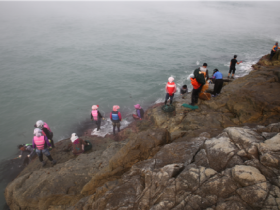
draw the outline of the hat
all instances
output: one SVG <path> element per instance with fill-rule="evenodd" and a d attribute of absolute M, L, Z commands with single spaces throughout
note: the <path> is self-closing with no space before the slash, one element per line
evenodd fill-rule
<path fill-rule="evenodd" d="M 207 63 L 204 63 L 203 66 L 207 66 Z"/>
<path fill-rule="evenodd" d="M 141 109 L 141 108 L 140 104 L 137 104 L 133 106 L 137 109 Z"/>
<path fill-rule="evenodd" d="M 92 108 L 92 110 L 94 110 L 98 109 L 99 105 L 93 105 Z"/>
<path fill-rule="evenodd" d="M 114 105 L 113 107 L 113 111 L 117 111 L 120 107 L 118 105 Z"/>
<path fill-rule="evenodd" d="M 174 78 L 173 77 L 169 77 L 168 80 L 170 83 L 174 81 Z"/>
<path fill-rule="evenodd" d="M 42 128 L 44 126 L 44 122 L 42 120 L 38 120 L 36 123 L 36 125 L 38 128 Z"/>
<path fill-rule="evenodd" d="M 38 137 L 40 137 L 42 134 L 42 130 L 39 128 L 35 128 L 34 130 L 34 134 Z"/>
<path fill-rule="evenodd" d="M 72 133 L 70 140 L 73 142 L 79 138 L 76 134 L 77 133 Z"/>
<path fill-rule="evenodd" d="M 194 74 L 190 74 L 189 76 L 190 78 L 194 78 Z"/>

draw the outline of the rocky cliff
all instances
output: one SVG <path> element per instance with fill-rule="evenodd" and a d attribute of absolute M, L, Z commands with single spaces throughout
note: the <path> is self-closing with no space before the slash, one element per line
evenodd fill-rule
<path fill-rule="evenodd" d="M 233 209 L 280 209 L 280 172 L 279 168 L 280 154 L 280 100 L 280 68 L 259 66 L 248 75 L 235 80 L 226 85 L 219 96 L 207 101 L 199 101 L 199 109 L 193 110 L 183 107 L 181 103 L 190 103 L 190 96 L 185 99 L 177 98 L 175 103 L 176 111 L 171 113 L 164 113 L 161 109 L 161 104 L 155 105 L 146 111 L 144 120 L 135 122 L 130 126 L 122 131 L 117 138 L 108 135 L 105 139 L 89 136 L 83 137 L 93 143 L 93 151 L 74 157 L 69 150 L 69 139 L 59 142 L 51 153 L 54 158 L 58 160 L 58 164 L 53 167 L 48 164 L 46 168 L 41 168 L 38 159 L 34 160 L 15 180 L 8 185 L 5 191 L 6 200 L 11 209 L 41 209 L 58 210 L 62 209 L 73 210 L 106 209 L 110 210 L 149 209 L 203 209 L 212 210 Z"/>

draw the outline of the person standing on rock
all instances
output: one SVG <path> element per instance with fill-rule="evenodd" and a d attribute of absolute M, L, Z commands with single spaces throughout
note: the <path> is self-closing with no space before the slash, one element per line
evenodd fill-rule
<path fill-rule="evenodd" d="M 98 110 L 99 106 L 100 105 L 93 105 L 92 108 L 91 115 L 91 119 L 93 122 L 94 120 L 97 126 L 97 131 L 98 131 L 100 130 L 101 120 L 103 117 Z"/>
<path fill-rule="evenodd" d="M 205 70 L 207 66 L 207 63 L 204 63 L 203 66 L 193 71 L 195 72 L 190 76 L 191 82 L 191 83 L 193 86 L 192 94 L 191 99 L 191 103 L 189 104 L 193 106 L 198 103 L 198 98 L 202 88 L 205 83 L 206 83 L 205 78 L 207 78 L 207 74 Z"/>
<path fill-rule="evenodd" d="M 231 61 L 230 63 L 230 67 L 228 75 L 228 78 L 230 78 L 230 74 L 232 73 L 231 79 L 234 79 L 234 76 L 236 68 L 236 64 L 240 65 L 238 64 L 242 63 L 242 61 L 238 62 L 237 59 L 236 61 L 237 55 L 234 55 L 234 57 Z"/>
<path fill-rule="evenodd" d="M 49 152 L 48 147 L 51 147 L 51 145 L 49 142 L 47 137 L 42 134 L 42 130 L 39 128 L 35 128 L 34 131 L 35 136 L 33 138 L 33 148 L 36 149 L 36 152 L 38 156 L 40 161 L 42 164 L 42 166 L 44 166 L 46 165 L 46 161 L 43 161 L 43 154 L 51 161 L 54 166 L 56 163 L 55 159 L 54 161 L 53 159 Z"/>
<path fill-rule="evenodd" d="M 43 120 L 38 120 L 34 126 L 35 128 L 39 128 L 43 131 L 43 135 L 47 136 L 47 137 L 51 143 L 51 147 L 54 148 L 55 148 L 53 138 L 53 133 L 47 123 L 42 121 Z"/>
<path fill-rule="evenodd" d="M 91 144 L 90 143 L 85 141 L 82 139 L 78 137 L 76 133 L 72 133 L 70 140 L 71 140 L 73 149 L 72 151 L 74 155 L 78 155 L 88 150 L 89 150 L 89 146 L 87 146 Z"/>
<path fill-rule="evenodd" d="M 174 78 L 173 77 L 169 77 L 168 79 L 168 83 L 167 83 L 165 88 L 166 92 L 165 102 L 165 106 L 167 103 L 167 101 L 170 97 L 170 105 L 171 105 L 173 100 L 174 94 L 176 91 L 177 90 L 176 85 L 174 82 Z"/>
<path fill-rule="evenodd" d="M 215 97 L 219 95 L 221 90 L 223 86 L 223 76 L 221 72 L 220 73 L 218 69 L 215 69 L 214 72 L 213 77 L 215 80 L 214 91 L 212 97 Z"/>
<path fill-rule="evenodd" d="M 122 119 L 121 113 L 118 111 L 117 111 L 120 107 L 118 105 L 114 105 L 113 107 L 113 111 L 110 114 L 110 118 L 112 122 L 113 128 L 113 133 L 115 136 L 115 130 L 116 126 L 118 128 L 118 132 L 120 132 L 120 124 L 121 126 L 120 122 Z"/>
<path fill-rule="evenodd" d="M 276 42 L 271 51 L 270 58 L 271 61 L 273 57 L 278 49 L 280 49 L 278 45 L 278 42 Z"/>

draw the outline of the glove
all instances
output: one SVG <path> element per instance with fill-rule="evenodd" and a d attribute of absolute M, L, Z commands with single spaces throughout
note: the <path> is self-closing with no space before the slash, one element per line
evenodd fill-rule
<path fill-rule="evenodd" d="M 23 157 L 21 156 L 23 155 L 19 155 L 19 158 Z"/>

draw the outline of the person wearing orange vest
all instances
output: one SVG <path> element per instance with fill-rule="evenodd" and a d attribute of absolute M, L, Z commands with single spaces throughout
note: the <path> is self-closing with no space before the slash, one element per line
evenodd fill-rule
<path fill-rule="evenodd" d="M 100 130 L 101 120 L 103 117 L 98 110 L 99 106 L 100 105 L 93 105 L 92 108 L 91 114 L 91 118 L 92 122 L 94 120 L 97 126 L 97 131 L 98 131 Z"/>
<path fill-rule="evenodd" d="M 193 106 L 197 103 L 198 103 L 198 96 L 200 92 L 203 85 L 197 82 L 196 78 L 195 78 L 194 74 L 191 74 L 190 77 L 191 83 L 193 87 L 191 99 L 191 101 L 190 105 Z"/>
<path fill-rule="evenodd" d="M 278 42 L 276 42 L 271 51 L 270 58 L 271 61 L 273 57 L 278 49 L 280 49 L 278 46 Z"/>
<path fill-rule="evenodd" d="M 174 94 L 176 91 L 177 90 L 176 85 L 174 82 L 174 78 L 173 77 L 169 77 L 168 79 L 168 83 L 167 83 L 165 88 L 166 92 L 165 105 L 166 105 L 168 99 L 170 98 L 170 105 L 171 105 L 173 100 Z"/>
<path fill-rule="evenodd" d="M 36 152 L 38 156 L 40 161 L 42 164 L 42 166 L 45 166 L 46 164 L 45 160 L 44 162 L 43 159 L 43 154 L 51 161 L 54 166 L 56 163 L 55 159 L 54 161 L 53 159 L 49 152 L 48 147 L 51 147 L 51 145 L 49 142 L 47 137 L 42 134 L 42 130 L 39 128 L 35 128 L 34 131 L 35 136 L 33 138 L 33 142 L 32 140 L 33 146 L 33 148 L 36 149 Z"/>

